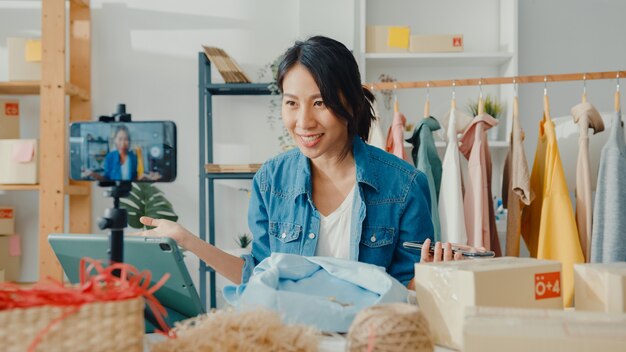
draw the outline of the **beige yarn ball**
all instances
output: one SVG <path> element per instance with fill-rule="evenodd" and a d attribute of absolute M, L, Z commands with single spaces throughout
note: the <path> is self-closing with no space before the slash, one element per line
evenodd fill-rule
<path fill-rule="evenodd" d="M 433 351 L 434 346 L 433 341 L 426 318 L 417 306 L 404 303 L 391 303 L 378 305 L 367 308 L 357 314 L 348 332 L 347 345 L 349 352 L 364 351 L 390 352 L 411 351 L 419 352 L 426 351 Z"/>

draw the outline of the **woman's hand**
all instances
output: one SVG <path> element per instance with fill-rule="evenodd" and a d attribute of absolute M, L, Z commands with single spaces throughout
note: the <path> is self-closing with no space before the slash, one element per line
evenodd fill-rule
<path fill-rule="evenodd" d="M 154 229 L 146 230 L 135 234 L 135 235 L 157 237 L 170 237 L 180 246 L 186 249 L 186 245 L 190 236 L 195 236 L 178 223 L 164 219 L 155 219 L 150 217 L 142 216 L 139 221 L 144 225 L 155 227 Z"/>
<path fill-rule="evenodd" d="M 423 244 L 421 251 L 421 256 L 420 263 L 436 262 L 458 260 L 462 260 L 462 254 L 459 252 L 453 253 L 452 246 L 449 242 L 444 244 L 443 246 L 441 242 L 436 242 L 435 246 L 434 253 L 431 254 L 429 250 L 430 248 L 431 240 L 427 239 Z"/>

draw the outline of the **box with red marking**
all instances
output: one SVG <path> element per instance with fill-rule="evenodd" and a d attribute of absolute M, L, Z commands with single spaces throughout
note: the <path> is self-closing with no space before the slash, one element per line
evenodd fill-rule
<path fill-rule="evenodd" d="M 462 344 L 463 323 L 465 308 L 478 306 L 491 307 L 539 308 L 548 309 L 562 309 L 563 305 L 561 290 L 561 263 L 557 261 L 542 260 L 527 258 L 504 257 L 496 258 L 422 264 L 415 264 L 415 279 L 417 302 L 427 318 L 436 344 L 452 348 L 460 349 Z"/>
<path fill-rule="evenodd" d="M 15 216 L 13 207 L 5 206 L 0 205 L 0 235 L 13 235 L 15 232 Z"/>
<path fill-rule="evenodd" d="M 18 139 L 20 135 L 20 110 L 19 101 L 15 100 L 6 100 L 0 99 L 0 139 Z"/>

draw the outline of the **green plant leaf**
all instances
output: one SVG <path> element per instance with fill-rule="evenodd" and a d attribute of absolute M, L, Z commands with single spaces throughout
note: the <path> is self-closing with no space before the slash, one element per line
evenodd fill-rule
<path fill-rule="evenodd" d="M 120 207 L 127 210 L 128 214 L 128 226 L 139 229 L 145 227 L 139 221 L 140 217 L 145 216 L 162 219 L 170 220 L 174 222 L 178 220 L 178 216 L 174 211 L 172 204 L 165 197 L 164 193 L 154 185 L 150 183 L 133 183 L 130 195 L 126 198 L 120 199 Z"/>

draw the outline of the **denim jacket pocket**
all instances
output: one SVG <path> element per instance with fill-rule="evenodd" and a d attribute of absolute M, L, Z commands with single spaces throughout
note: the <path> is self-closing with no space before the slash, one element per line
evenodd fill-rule
<path fill-rule="evenodd" d="M 388 245 L 393 243 L 394 239 L 395 229 L 390 227 L 370 226 L 364 226 L 363 231 L 361 238 L 361 243 L 366 246 L 370 248 L 376 248 Z"/>
<path fill-rule="evenodd" d="M 269 222 L 269 232 L 271 241 L 270 246 L 272 252 L 288 253 L 295 254 L 300 254 L 300 239 L 302 232 L 302 226 L 296 224 L 285 222 Z"/>

